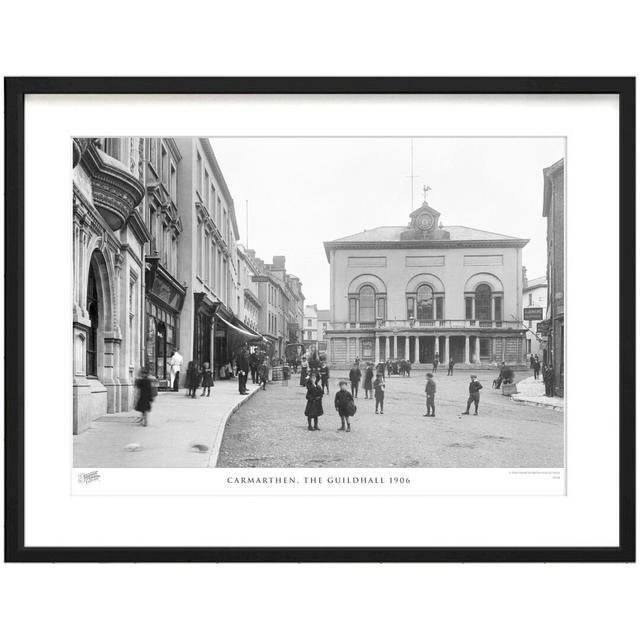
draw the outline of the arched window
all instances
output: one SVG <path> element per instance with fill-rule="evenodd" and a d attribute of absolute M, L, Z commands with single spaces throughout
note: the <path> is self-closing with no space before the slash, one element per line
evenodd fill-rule
<path fill-rule="evenodd" d="M 482 321 L 492 321 L 491 306 L 491 288 L 486 284 L 479 284 L 475 291 L 475 311 L 476 319 Z"/>
<path fill-rule="evenodd" d="M 417 300 L 417 320 L 432 320 L 434 317 L 434 300 L 433 289 L 428 285 L 423 285 L 418 288 L 416 300 Z"/>
<path fill-rule="evenodd" d="M 87 376 L 97 376 L 97 335 L 98 331 L 99 305 L 97 286 L 94 269 L 94 265 L 90 265 L 88 282 L 87 297 L 87 306 L 90 322 L 90 327 L 88 331 L 86 351 L 86 372 Z"/>
<path fill-rule="evenodd" d="M 365 285 L 360 289 L 359 296 L 359 311 L 360 309 L 359 318 L 360 322 L 375 322 L 375 291 L 373 287 L 369 285 Z"/>

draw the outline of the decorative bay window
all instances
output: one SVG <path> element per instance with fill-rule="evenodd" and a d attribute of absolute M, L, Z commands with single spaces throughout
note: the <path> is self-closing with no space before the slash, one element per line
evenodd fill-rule
<path fill-rule="evenodd" d="M 349 322 L 373 326 L 377 320 L 386 320 L 386 294 L 377 292 L 373 286 L 369 284 L 365 284 L 355 293 L 349 295 Z"/>

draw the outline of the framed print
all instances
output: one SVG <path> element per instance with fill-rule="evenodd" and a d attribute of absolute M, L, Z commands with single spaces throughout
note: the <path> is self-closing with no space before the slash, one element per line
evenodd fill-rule
<path fill-rule="evenodd" d="M 635 80 L 631 78 L 6 78 L 6 247 L 6 560 L 13 561 L 559 562 L 635 560 Z"/>

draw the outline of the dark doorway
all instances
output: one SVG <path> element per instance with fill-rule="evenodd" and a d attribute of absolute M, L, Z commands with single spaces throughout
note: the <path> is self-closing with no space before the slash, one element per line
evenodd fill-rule
<path fill-rule="evenodd" d="M 156 366 L 154 374 L 157 378 L 162 380 L 167 379 L 167 343 L 166 326 L 164 322 L 161 321 L 157 323 L 156 340 L 155 348 L 156 358 Z"/>
<path fill-rule="evenodd" d="M 453 358 L 454 363 L 464 363 L 464 344 L 465 340 L 464 337 L 458 336 L 452 336 L 450 339 L 450 358 Z"/>
<path fill-rule="evenodd" d="M 97 377 L 97 349 L 98 337 L 99 315 L 99 303 L 97 285 L 93 263 L 91 264 L 89 270 L 87 297 L 87 306 L 90 322 L 87 338 L 86 357 L 86 372 L 87 376 Z"/>

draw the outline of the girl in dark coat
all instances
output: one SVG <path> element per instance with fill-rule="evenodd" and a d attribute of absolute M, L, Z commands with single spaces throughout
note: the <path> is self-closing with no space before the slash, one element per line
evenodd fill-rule
<path fill-rule="evenodd" d="M 188 395 L 193 398 L 197 397 L 196 396 L 196 391 L 199 385 L 199 381 L 200 375 L 198 368 L 195 362 L 191 361 L 188 364 L 186 375 L 186 385 L 188 389 Z"/>
<path fill-rule="evenodd" d="M 214 386 L 213 375 L 208 362 L 204 362 L 201 378 L 202 390 L 201 396 L 205 396 L 205 390 L 208 398 L 210 395 L 210 387 Z"/>
<path fill-rule="evenodd" d="M 305 410 L 305 416 L 307 416 L 308 426 L 308 431 L 319 430 L 318 423 L 318 417 L 323 415 L 322 400 L 323 392 L 322 388 L 318 385 L 318 378 L 316 374 L 312 373 L 308 382 L 306 398 L 307 402 Z M 313 428 L 312 425 L 312 418 L 313 420 Z"/>
<path fill-rule="evenodd" d="M 138 398 L 135 406 L 135 410 L 141 412 L 142 416 L 138 420 L 145 428 L 147 425 L 147 413 L 151 410 L 151 406 L 157 392 L 153 386 L 151 378 L 147 369 L 143 367 L 140 377 L 136 380 L 135 385 L 138 390 Z"/>
<path fill-rule="evenodd" d="M 372 364 L 369 364 L 365 372 L 364 385 L 365 394 L 365 398 L 368 399 L 373 397 L 372 391 L 373 389 L 373 379 L 374 373 Z"/>

